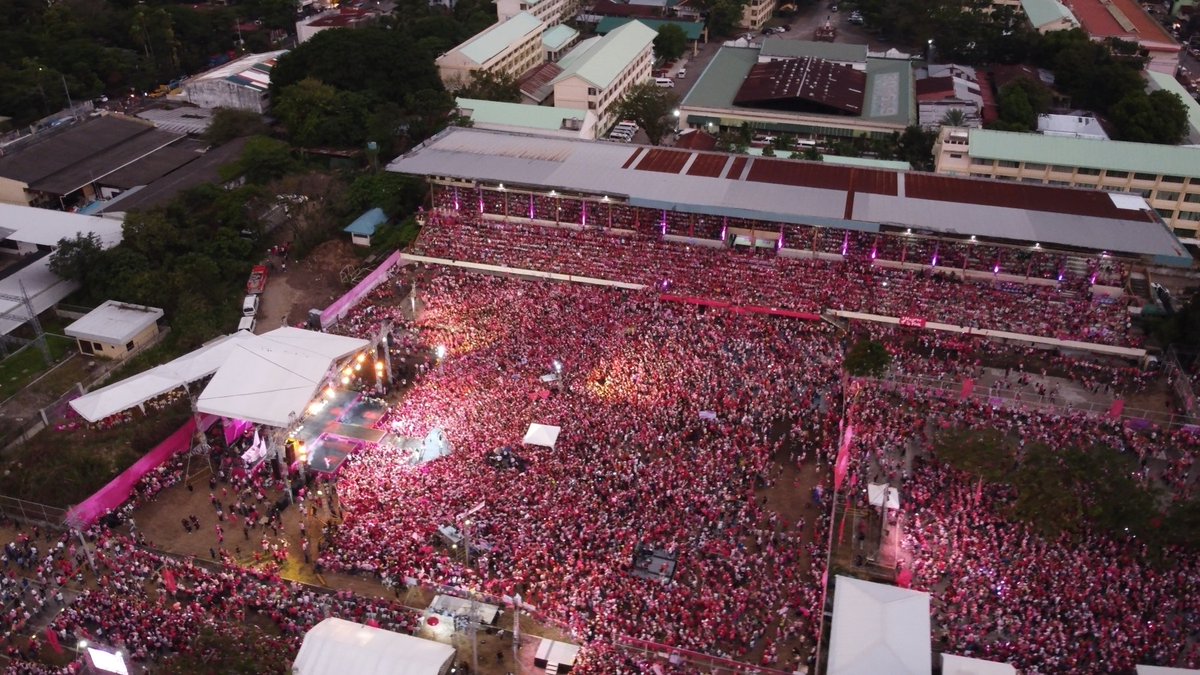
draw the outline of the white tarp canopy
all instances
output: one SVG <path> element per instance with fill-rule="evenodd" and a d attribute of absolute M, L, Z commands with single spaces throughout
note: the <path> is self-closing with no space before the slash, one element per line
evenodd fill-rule
<path fill-rule="evenodd" d="M 527 444 L 543 446 L 553 448 L 561 431 L 561 427 L 532 423 L 529 428 L 523 439 L 523 443 Z"/>
<path fill-rule="evenodd" d="M 473 610 L 471 601 L 453 596 L 438 594 L 434 598 L 426 610 L 433 613 L 445 616 L 468 615 L 474 615 L 474 622 L 484 624 L 494 624 L 500 612 L 499 606 L 476 601 Z"/>
<path fill-rule="evenodd" d="M 246 420 L 267 426 L 284 427 L 301 418 L 334 364 L 367 346 L 369 341 L 290 327 L 282 327 L 247 341 L 239 341 L 229 356 L 200 395 L 197 406 L 198 412 Z"/>
<path fill-rule="evenodd" d="M 238 332 L 211 341 L 198 349 L 167 363 L 98 389 L 70 402 L 71 407 L 85 419 L 94 422 L 128 409 L 187 384 L 204 378 L 216 372 L 225 362 L 237 344 L 254 339 L 253 335 L 247 332 Z"/>
<path fill-rule="evenodd" d="M 885 490 L 887 508 L 895 510 L 900 509 L 899 494 L 897 489 L 886 484 L 876 484 L 872 483 L 868 485 L 868 499 L 870 506 L 880 507 L 884 502 Z"/>
<path fill-rule="evenodd" d="M 827 675 L 877 675 L 884 672 L 893 675 L 928 675 L 932 668 L 930 621 L 930 598 L 927 593 L 898 588 L 894 586 L 864 581 L 838 575 L 836 579 Z"/>
<path fill-rule="evenodd" d="M 438 675 L 447 672 L 453 662 L 455 651 L 451 646 L 442 643 L 371 627 L 337 618 L 327 618 L 309 630 L 306 634 L 291 671 L 297 675 Z"/>
<path fill-rule="evenodd" d="M 1200 674 L 1200 670 L 1184 668 L 1142 665 L 1136 665 L 1136 671 L 1137 675 L 1195 675 Z"/>
<path fill-rule="evenodd" d="M 1015 667 L 1005 663 L 949 654 L 942 654 L 942 675 L 1018 675 Z"/>

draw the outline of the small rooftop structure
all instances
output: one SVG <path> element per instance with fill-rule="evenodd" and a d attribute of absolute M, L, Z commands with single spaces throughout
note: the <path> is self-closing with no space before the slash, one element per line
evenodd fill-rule
<path fill-rule="evenodd" d="M 1021 0 L 1021 6 L 1034 29 L 1043 33 L 1055 30 L 1067 30 L 1078 27 L 1080 25 L 1078 20 L 1069 8 L 1057 0 Z"/>
<path fill-rule="evenodd" d="M 548 29 L 543 33 L 542 38 L 543 45 L 548 54 L 556 54 L 567 47 L 577 40 L 579 36 L 579 31 L 572 27 L 566 24 L 559 24 Z"/>
<path fill-rule="evenodd" d="M 1108 140 L 1109 137 L 1097 119 L 1089 115 L 1040 114 L 1038 117 L 1037 128 L 1038 133 L 1047 136 L 1065 137 L 1098 140 Z"/>
<path fill-rule="evenodd" d="M 376 207 L 365 212 L 342 230 L 351 235 L 352 243 L 363 246 L 370 246 L 372 237 L 379 226 L 387 222 L 388 218 L 381 208 Z"/>
<path fill-rule="evenodd" d="M 800 57 L 791 59 L 754 64 L 733 100 L 734 105 L 782 110 L 807 111 L 829 114 L 860 115 L 863 110 L 867 76 L 859 70 L 814 57 Z"/>
<path fill-rule="evenodd" d="M 515 103 L 490 101 L 477 99 L 457 98 L 456 103 L 459 114 L 471 120 L 474 127 L 494 130 L 524 132 L 569 138 L 595 139 L 597 120 L 593 111 L 547 106 L 534 106 Z"/>
<path fill-rule="evenodd" d="M 759 57 L 760 61 L 801 58 L 815 58 L 839 64 L 852 66 L 859 70 L 865 70 L 868 54 L 868 47 L 864 44 L 836 43 L 820 41 L 808 41 L 769 37 L 763 40 Z"/>
<path fill-rule="evenodd" d="M 897 171 L 908 171 L 912 169 L 912 165 L 905 161 L 895 160 L 888 160 L 831 155 L 821 155 L 820 160 L 825 163 L 842 166 L 849 166 Z"/>
<path fill-rule="evenodd" d="M 657 32 L 640 21 L 631 21 L 613 30 L 604 36 L 585 40 L 560 59 L 558 64 L 564 71 L 553 80 L 555 84 L 572 77 L 578 77 L 599 89 L 607 89 L 621 72 L 657 37 Z"/>
<path fill-rule="evenodd" d="M 108 300 L 64 329 L 64 334 L 77 340 L 83 353 L 114 358 L 124 356 L 150 340 L 157 334 L 157 322 L 164 315 L 163 309 Z"/>

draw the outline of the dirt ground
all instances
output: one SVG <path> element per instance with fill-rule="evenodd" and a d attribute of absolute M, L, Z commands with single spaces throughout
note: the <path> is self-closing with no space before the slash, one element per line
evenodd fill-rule
<path fill-rule="evenodd" d="M 269 256 L 275 266 L 262 297 L 256 332 L 264 333 L 284 325 L 296 325 L 305 321 L 309 310 L 315 308 L 324 308 L 351 288 L 340 280 L 343 270 L 360 266 L 363 262 L 346 239 L 334 239 L 321 244 L 302 261 L 287 260 L 287 270 L 283 271 L 283 259 L 278 256 Z"/>

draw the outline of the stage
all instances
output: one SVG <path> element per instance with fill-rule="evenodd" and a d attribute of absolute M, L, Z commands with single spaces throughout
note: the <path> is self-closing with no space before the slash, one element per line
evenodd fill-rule
<path fill-rule="evenodd" d="M 370 397 L 356 391 L 340 389 L 327 394 L 309 410 L 309 414 L 291 437 L 306 446 L 310 469 L 317 472 L 335 474 L 348 456 L 365 445 L 380 443 L 387 433 L 370 427 L 382 419 L 387 409 L 386 403 L 380 399 Z"/>

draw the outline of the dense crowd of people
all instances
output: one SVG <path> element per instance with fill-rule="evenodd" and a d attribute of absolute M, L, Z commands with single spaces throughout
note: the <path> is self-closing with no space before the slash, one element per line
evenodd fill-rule
<path fill-rule="evenodd" d="M 1130 332 L 1129 297 L 1093 294 L 1077 285 L 1037 285 L 961 278 L 950 271 L 927 267 L 917 269 L 887 266 L 876 260 L 849 258 L 843 260 L 731 251 L 725 248 L 682 244 L 638 233 L 472 220 L 444 215 L 430 215 L 432 225 L 424 229 L 413 250 L 432 257 L 641 284 L 658 291 L 722 300 L 744 305 L 763 305 L 799 311 L 845 310 L 1062 339 L 1118 345 L 1137 345 L 1141 339 Z"/>

